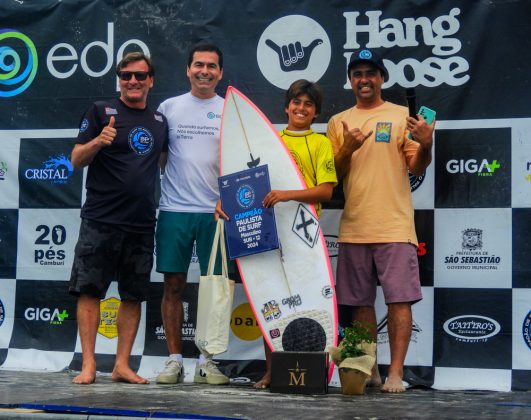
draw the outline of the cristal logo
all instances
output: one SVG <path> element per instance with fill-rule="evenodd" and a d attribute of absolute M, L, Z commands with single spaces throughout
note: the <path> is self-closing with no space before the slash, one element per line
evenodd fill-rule
<path fill-rule="evenodd" d="M 0 29 L 0 97 L 12 97 L 17 95 L 24 91 L 30 86 L 34 79 L 37 72 L 38 64 L 37 52 L 34 44 L 30 38 L 20 32 L 10 29 Z M 18 51 L 24 50 L 24 54 L 21 58 Z"/>
<path fill-rule="evenodd" d="M 48 52 L 46 56 L 46 68 L 52 76 L 59 79 L 66 79 L 72 76 L 79 67 L 88 77 L 101 77 L 112 71 L 113 66 L 122 58 L 127 47 L 134 44 L 141 49 L 146 55 L 150 54 L 149 49 L 143 41 L 136 39 L 128 39 L 117 49 L 116 58 L 112 58 L 115 50 L 114 37 L 114 22 L 107 22 L 107 41 L 94 41 L 87 44 L 80 52 L 71 44 L 64 42 L 54 45 Z M 28 88 L 34 79 L 37 72 L 38 63 L 37 52 L 34 44 L 30 38 L 16 30 L 8 29 L 0 29 L 0 97 L 11 97 L 19 94 Z M 105 55 L 106 60 L 103 68 L 95 69 L 90 63 L 90 57 L 98 50 L 102 50 Z M 21 57 L 16 51 L 25 49 L 27 57 Z M 116 90 L 119 91 L 118 81 L 116 81 Z M 22 42 L 24 49 L 20 46 Z"/>
<path fill-rule="evenodd" d="M 43 321 L 50 322 L 50 324 L 62 324 L 63 322 L 69 315 L 64 308 L 61 312 L 58 308 L 52 309 L 46 307 L 42 308 L 29 307 L 25 309 L 24 315 L 25 319 L 31 321 Z"/>
<path fill-rule="evenodd" d="M 469 62 L 460 56 L 446 57 L 460 52 L 461 46 L 461 41 L 451 36 L 457 33 L 460 28 L 460 24 L 457 17 L 461 12 L 459 8 L 452 8 L 448 15 L 441 15 L 431 21 L 429 17 L 424 16 L 403 18 L 402 20 L 391 18 L 380 19 L 383 11 L 365 11 L 365 17 L 361 17 L 359 12 L 343 12 L 346 22 L 346 42 L 343 47 L 347 50 L 358 50 L 362 48 L 375 49 L 379 48 L 408 47 L 418 47 L 422 40 L 426 46 L 432 46 L 432 52 L 435 56 L 429 57 L 421 62 L 414 58 L 406 58 L 397 63 L 384 59 L 384 64 L 389 73 L 389 79 L 383 87 L 392 87 L 395 83 L 404 87 L 414 87 L 418 85 L 433 87 L 446 83 L 451 86 L 459 86 L 465 84 L 471 77 L 465 73 L 469 70 Z M 362 39 L 369 39 L 363 47 L 358 41 L 358 34 L 362 34 Z M 347 65 L 351 58 L 352 51 L 344 53 Z M 350 89 L 350 83 L 348 78 L 343 88 Z M 405 76 L 412 71 L 413 78 Z"/>
<path fill-rule="evenodd" d="M 69 159 L 63 154 L 56 157 L 50 157 L 47 161 L 43 162 L 43 168 L 28 168 L 24 173 L 27 180 L 49 180 L 55 184 L 66 184 L 70 176 L 73 176 L 74 169 Z"/>
<path fill-rule="evenodd" d="M 498 334 L 501 329 L 500 324 L 496 321 L 488 317 L 477 315 L 462 315 L 450 319 L 445 322 L 443 326 L 445 332 L 459 340 L 466 341 L 474 341 L 485 340 Z"/>
<path fill-rule="evenodd" d="M 493 160 L 491 164 L 487 159 L 483 159 L 479 162 L 475 159 L 464 160 L 464 159 L 456 160 L 458 159 L 450 159 L 446 164 L 446 169 L 449 173 L 454 174 L 458 173 L 465 174 L 463 173 L 476 174 L 479 176 L 493 176 L 494 172 L 501 167 L 497 160 Z"/>
<path fill-rule="evenodd" d="M 260 69 L 265 78 L 272 84 L 282 89 L 287 89 L 293 81 L 303 78 L 317 82 L 325 73 L 331 60 L 331 45 L 327 34 L 320 24 L 307 16 L 299 15 L 289 15 L 276 20 L 269 25 L 262 34 L 257 45 L 257 61 Z"/>

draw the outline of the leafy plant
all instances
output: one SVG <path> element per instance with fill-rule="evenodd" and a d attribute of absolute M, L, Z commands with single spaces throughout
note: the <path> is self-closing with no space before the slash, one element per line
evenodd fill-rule
<path fill-rule="evenodd" d="M 344 339 L 341 342 L 341 355 L 342 359 L 362 356 L 366 353 L 360 348 L 361 343 L 365 342 L 368 343 L 372 343 L 376 341 L 372 337 L 371 327 L 358 321 L 353 321 L 352 326 L 343 328 Z"/>

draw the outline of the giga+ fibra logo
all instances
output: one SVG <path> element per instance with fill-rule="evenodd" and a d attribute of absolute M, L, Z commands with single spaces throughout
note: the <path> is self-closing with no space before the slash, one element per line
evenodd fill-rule
<path fill-rule="evenodd" d="M 479 176 L 492 176 L 496 170 L 501 168 L 501 164 L 496 160 L 490 162 L 486 159 L 479 160 L 473 159 L 464 160 L 464 159 L 452 159 L 447 162 L 446 167 L 447 171 L 452 174 L 456 174 L 458 173 L 462 174 L 467 173 L 472 174 L 476 174 Z"/>
<path fill-rule="evenodd" d="M 24 34 L 18 31 L 10 29 L 0 29 L 0 97 L 12 97 L 17 95 L 24 91 L 30 86 L 34 79 L 37 72 L 38 64 L 37 52 L 34 44 L 31 39 Z"/>
<path fill-rule="evenodd" d="M 43 321 L 48 322 L 55 325 L 62 325 L 63 323 L 69 315 L 65 308 L 61 310 L 57 308 L 37 307 L 29 307 L 25 309 L 24 315 L 25 319 L 29 321 Z"/>

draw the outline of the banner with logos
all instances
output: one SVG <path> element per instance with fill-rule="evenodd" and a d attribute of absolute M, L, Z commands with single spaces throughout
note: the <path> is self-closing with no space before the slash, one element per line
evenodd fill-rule
<path fill-rule="evenodd" d="M 119 2 L 45 0 L 37 2 L 3 0 L 0 9 L 0 369 L 79 369 L 81 360 L 74 299 L 67 294 L 67 284 L 80 222 L 79 211 L 84 199 L 85 171 L 74 171 L 69 158 L 82 114 L 93 101 L 117 96 L 117 80 L 113 69 L 125 51 L 141 50 L 152 55 L 156 69 L 155 83 L 149 97 L 150 106 L 190 90 L 186 72 L 188 48 L 203 39 L 218 44 L 224 53 L 223 78 L 217 90 L 221 96 L 231 84 L 246 94 L 279 129 L 285 127 L 284 90 L 295 80 L 304 78 L 318 82 L 324 90 L 324 105 L 313 129 L 324 133 L 329 117 L 355 104 L 345 69 L 353 51 L 367 47 L 381 54 L 390 76 L 383 89 L 384 99 L 405 105 L 405 88 L 415 88 L 418 103 L 438 112 L 432 163 L 423 176 L 411 177 L 424 299 L 413 307 L 413 333 L 406 361 L 405 380 L 410 384 L 445 389 L 531 390 L 531 263 L 529 243 L 531 232 L 531 73 L 531 5 L 528 1 L 490 2 L 415 0 L 371 2 L 323 2 L 318 0 L 253 2 L 204 0 L 200 9 L 194 2 L 180 1 L 124 0 Z M 222 367 L 237 382 L 257 379 L 264 367 L 262 339 L 241 285 L 237 287 L 233 311 L 230 350 L 222 356 Z M 143 306 L 142 321 L 133 350 L 133 366 L 152 378 L 163 365 L 167 351 L 160 312 L 162 277 L 154 271 L 149 299 Z M 116 314 L 120 301 L 114 284 L 101 304 L 101 324 L 97 338 L 98 370 L 110 371 L 116 344 Z M 195 255 L 185 295 L 184 353 L 190 365 L 198 353 L 193 343 L 199 271 Z M 337 261 L 337 234 L 343 201 L 340 187 L 325 207 L 321 220 L 333 268 Z M 386 308 L 379 290 L 377 303 L 379 363 L 385 373 L 389 360 Z"/>

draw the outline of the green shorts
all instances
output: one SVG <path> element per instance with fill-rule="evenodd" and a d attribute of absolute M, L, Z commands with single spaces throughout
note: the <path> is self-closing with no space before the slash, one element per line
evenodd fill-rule
<path fill-rule="evenodd" d="M 170 212 L 160 210 L 156 230 L 156 271 L 162 273 L 187 273 L 194 253 L 194 240 L 196 244 L 195 253 L 199 261 L 201 275 L 206 275 L 217 222 L 214 219 L 213 213 L 200 213 Z M 215 274 L 221 274 L 221 262 L 219 248 L 214 270 Z"/>

